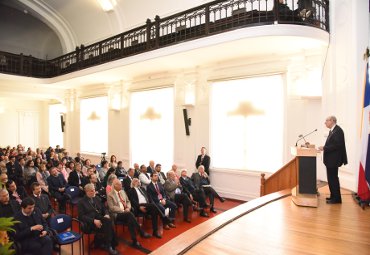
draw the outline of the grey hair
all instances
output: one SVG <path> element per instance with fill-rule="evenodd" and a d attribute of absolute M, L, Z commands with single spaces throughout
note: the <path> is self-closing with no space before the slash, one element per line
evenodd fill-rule
<path fill-rule="evenodd" d="M 328 118 L 334 122 L 336 125 L 337 121 L 337 118 L 334 116 L 329 116 Z"/>
<path fill-rule="evenodd" d="M 111 176 L 110 174 L 107 180 L 107 184 L 111 185 L 113 182 L 113 180 L 117 179 L 117 176 L 115 174 L 111 174 Z"/>
<path fill-rule="evenodd" d="M 133 184 L 135 180 L 136 181 L 137 180 L 140 184 L 140 180 L 137 178 L 133 178 L 130 185 L 131 188 L 134 188 Z"/>
<path fill-rule="evenodd" d="M 87 191 L 95 189 L 95 188 L 94 184 L 90 183 L 89 183 L 85 185 L 84 190 Z"/>

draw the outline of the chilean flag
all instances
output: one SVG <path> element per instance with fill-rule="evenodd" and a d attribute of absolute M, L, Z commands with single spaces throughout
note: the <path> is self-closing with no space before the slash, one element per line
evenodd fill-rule
<path fill-rule="evenodd" d="M 369 141 L 370 135 L 370 94 L 369 71 L 369 66 L 367 63 L 366 70 L 366 74 L 364 88 L 364 98 L 362 114 L 362 119 L 361 142 L 362 145 L 361 150 L 361 155 L 359 171 L 358 190 L 358 195 L 362 201 L 370 201 L 370 145 Z"/>

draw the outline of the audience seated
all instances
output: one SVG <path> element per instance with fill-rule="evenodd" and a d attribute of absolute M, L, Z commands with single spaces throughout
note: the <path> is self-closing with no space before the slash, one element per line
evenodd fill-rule
<path fill-rule="evenodd" d="M 158 173 L 156 172 L 152 174 L 152 181 L 147 187 L 147 193 L 151 200 L 155 205 L 158 209 L 161 215 L 164 226 L 163 228 L 167 230 L 171 227 L 173 228 L 177 227 L 174 224 L 176 209 L 177 208 L 175 203 L 171 202 L 169 198 L 166 195 L 164 189 L 162 185 L 159 181 Z"/>
<path fill-rule="evenodd" d="M 187 170 L 183 169 L 181 172 L 180 182 L 183 188 L 184 192 L 186 192 L 191 200 L 196 201 L 199 203 L 200 208 L 199 209 L 201 218 L 202 217 L 209 217 L 209 216 L 205 211 L 204 209 L 208 207 L 207 203 L 206 202 L 206 196 L 203 189 L 196 188 L 196 187 L 193 182 L 192 179 L 187 176 Z"/>
<path fill-rule="evenodd" d="M 96 196 L 96 192 L 93 184 L 87 184 L 84 189 L 86 194 L 81 200 L 78 205 L 78 218 L 83 224 L 82 230 L 86 233 L 96 233 L 94 241 L 95 247 L 99 247 L 106 249 L 109 253 L 114 255 L 119 253 L 115 248 L 118 244 L 115 232 L 114 232 L 112 220 L 111 219 L 100 199 Z"/>
<path fill-rule="evenodd" d="M 50 170 L 50 175 L 47 179 L 49 190 L 50 193 L 52 197 L 56 198 L 59 204 L 59 212 L 65 212 L 66 206 L 66 202 L 69 198 L 67 194 L 63 193 L 65 192 L 65 188 L 69 186 L 68 185 L 65 179 L 62 174 L 58 172 L 56 167 L 52 167 Z"/>
<path fill-rule="evenodd" d="M 32 198 L 28 197 L 22 201 L 21 206 L 21 210 L 15 214 L 15 219 L 21 222 L 15 225 L 16 235 L 15 233 L 15 238 L 21 245 L 22 253 L 26 253 L 29 252 L 33 254 L 46 255 L 52 254 L 52 249 L 53 245 L 52 240 L 49 235 L 48 228 L 46 222 L 38 208 L 35 208 L 35 202 Z"/>
<path fill-rule="evenodd" d="M 158 173 L 158 178 L 160 179 L 158 179 L 161 184 L 164 185 L 165 182 L 167 178 L 165 174 L 161 171 L 161 164 L 156 164 L 155 168 L 155 172 Z"/>
<path fill-rule="evenodd" d="M 128 190 L 128 195 L 131 202 L 133 212 L 137 216 L 141 214 L 151 215 L 150 216 L 152 220 L 153 235 L 157 238 L 162 238 L 158 231 L 158 215 L 159 213 L 157 208 L 154 204 L 150 203 L 150 201 L 146 191 L 141 187 L 139 179 L 135 178 L 133 178 L 131 182 L 131 187 L 129 191 Z"/>
<path fill-rule="evenodd" d="M 12 180 L 8 180 L 7 184 L 6 182 L 6 187 L 9 193 L 10 199 L 16 200 L 20 205 L 22 201 L 22 200 L 27 197 L 27 193 L 24 187 L 22 186 L 17 187 L 16 183 Z"/>
<path fill-rule="evenodd" d="M 43 218 L 48 222 L 52 214 L 54 214 L 54 210 L 53 209 L 49 198 L 48 195 L 44 194 L 42 194 L 42 190 L 41 185 L 37 182 L 35 182 L 31 184 L 32 195 L 31 196 L 35 202 L 35 207 L 39 209 L 41 213 Z"/>
<path fill-rule="evenodd" d="M 113 173 L 108 173 L 110 174 L 105 176 L 107 177 L 106 184 L 106 194 L 109 194 L 112 189 L 112 184 L 115 179 L 118 179 L 116 175 L 112 172 Z"/>
<path fill-rule="evenodd" d="M 15 181 L 17 185 L 23 185 L 23 170 L 19 162 L 15 160 L 17 159 L 16 158 L 13 154 L 9 157 L 9 161 L 6 165 L 8 178 L 11 180 Z M 23 159 L 22 159 L 23 161 L 25 160 Z"/>
<path fill-rule="evenodd" d="M 134 163 L 134 177 L 138 178 L 141 172 L 140 173 L 140 168 L 138 163 Z"/>
<path fill-rule="evenodd" d="M 108 161 L 104 160 L 101 163 L 101 168 L 99 169 L 98 170 L 99 177 L 100 181 L 103 181 L 109 169 L 108 166 Z"/>
<path fill-rule="evenodd" d="M 140 168 L 141 173 L 139 175 L 139 179 L 141 184 L 141 188 L 142 186 L 146 191 L 146 187 L 151 183 L 151 179 L 148 173 L 147 172 L 147 167 L 145 165 L 141 165 Z"/>
<path fill-rule="evenodd" d="M 24 174 L 23 172 L 24 178 L 24 184 L 28 187 L 34 182 L 36 181 L 36 173 L 38 169 L 34 166 L 34 161 L 32 160 L 28 160 L 25 165 Z"/>
<path fill-rule="evenodd" d="M 188 216 L 189 214 L 189 208 L 192 204 L 191 200 L 185 192 L 183 192 L 183 189 L 179 181 L 176 177 L 175 173 L 171 170 L 167 173 L 167 180 L 165 181 L 164 188 L 168 196 L 171 200 L 177 204 L 181 204 L 183 207 L 183 218 L 185 222 L 191 223 L 191 221 Z"/>
<path fill-rule="evenodd" d="M 149 166 L 147 168 L 147 173 L 151 175 L 152 175 L 152 174 L 155 170 L 155 164 L 154 160 L 150 160 L 149 162 Z"/>
<path fill-rule="evenodd" d="M 1 188 L 3 189 L 0 189 L 0 217 L 13 217 L 16 212 L 20 210 L 20 204 L 15 200 L 10 199 L 9 192 L 5 188 Z"/>
<path fill-rule="evenodd" d="M 50 175 L 49 171 L 46 170 L 46 166 L 45 163 L 41 163 L 37 172 L 36 173 L 36 179 L 38 183 L 39 183 L 41 187 L 43 192 L 48 194 L 49 193 L 49 189 L 47 181 L 47 179 Z"/>
<path fill-rule="evenodd" d="M 193 173 L 191 178 L 194 183 L 195 187 L 198 189 L 203 189 L 207 197 L 209 198 L 210 202 L 210 211 L 214 213 L 218 212 L 214 209 L 214 198 L 216 197 L 222 202 L 226 201 L 225 200 L 224 198 L 220 197 L 218 193 L 211 187 L 209 178 L 205 170 L 203 165 L 198 166 L 198 171 L 197 173 Z"/>
<path fill-rule="evenodd" d="M 133 168 L 129 168 L 127 173 L 128 173 L 126 177 L 123 181 L 123 186 L 126 193 L 130 190 L 131 186 L 132 178 L 133 180 L 135 173 L 135 169 Z M 138 177 L 134 177 L 136 178 L 138 178 Z"/>
<path fill-rule="evenodd" d="M 125 178 L 127 176 L 127 172 L 124 168 L 123 166 L 123 162 L 122 161 L 118 161 L 116 169 L 115 174 L 118 178 Z"/>
<path fill-rule="evenodd" d="M 6 184 L 8 181 L 8 177 L 6 173 L 1 173 L 0 176 L 0 188 L 5 188 Z"/>
<path fill-rule="evenodd" d="M 84 195 L 83 188 L 83 181 L 82 168 L 81 164 L 76 164 L 75 167 L 75 169 L 69 174 L 68 181 L 69 186 L 73 186 L 78 187 L 80 191 L 80 195 L 82 196 Z"/>
<path fill-rule="evenodd" d="M 111 192 L 107 196 L 108 208 L 112 219 L 116 222 L 118 221 L 123 223 L 128 226 L 128 227 L 132 241 L 132 246 L 138 248 L 142 246 L 137 240 L 136 235 L 136 231 L 138 231 L 141 237 L 148 238 L 151 236 L 145 232 L 141 228 L 136 219 L 134 215 L 131 211 L 131 203 L 126 194 L 122 188 L 122 184 L 120 180 L 116 179 L 112 182 L 113 188 Z"/>

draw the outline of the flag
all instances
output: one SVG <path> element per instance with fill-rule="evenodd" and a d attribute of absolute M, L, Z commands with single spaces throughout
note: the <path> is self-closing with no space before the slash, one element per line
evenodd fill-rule
<path fill-rule="evenodd" d="M 370 136 L 369 131 L 370 133 L 370 94 L 369 71 L 369 66 L 367 63 L 365 74 L 366 75 L 363 93 L 363 100 L 361 137 L 361 156 L 359 170 L 358 189 L 357 193 L 362 201 L 370 201 L 370 185 L 369 187 L 370 181 L 370 145 L 369 141 Z"/>

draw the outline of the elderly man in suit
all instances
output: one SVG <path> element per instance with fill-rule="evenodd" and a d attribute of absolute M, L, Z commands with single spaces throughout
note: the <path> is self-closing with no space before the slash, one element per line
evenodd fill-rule
<path fill-rule="evenodd" d="M 136 229 L 140 233 L 141 237 L 149 239 L 150 235 L 142 230 L 136 219 L 134 215 L 131 211 L 131 203 L 122 187 L 122 183 L 119 179 L 115 179 L 112 183 L 113 187 L 112 191 L 108 194 L 107 199 L 109 212 L 112 217 L 115 221 L 120 221 L 127 225 L 129 229 L 130 234 L 132 241 L 132 246 L 136 248 L 140 248 L 141 246 L 136 237 Z"/>
<path fill-rule="evenodd" d="M 99 239 L 95 238 L 94 242 L 96 246 L 99 246 L 108 251 L 112 255 L 120 254 L 115 248 L 118 244 L 112 221 L 109 215 L 104 206 L 101 202 L 100 198 L 96 195 L 95 188 L 93 184 L 90 183 L 85 185 L 84 189 L 86 194 L 80 201 L 78 205 L 78 218 L 83 224 L 82 228 L 83 232 L 88 233 L 94 232 L 99 234 L 99 236 L 103 238 Z"/>
<path fill-rule="evenodd" d="M 66 208 L 66 202 L 69 198 L 69 197 L 65 192 L 65 188 L 69 186 L 68 185 L 63 175 L 64 174 L 59 173 L 56 167 L 52 167 L 50 170 L 50 175 L 47 179 L 49 189 L 49 193 L 50 191 L 52 197 L 56 198 L 59 204 L 59 212 L 65 212 Z"/>
<path fill-rule="evenodd" d="M 16 240 L 20 242 L 22 249 L 22 253 L 27 253 L 43 255 L 48 255 L 52 254 L 52 250 L 53 244 L 52 239 L 48 235 L 48 226 L 39 209 L 35 207 L 35 201 L 30 197 L 26 197 L 28 198 L 23 199 L 21 205 L 21 211 L 18 211 L 15 215 L 16 220 L 20 221 L 20 223 L 15 225 L 16 233 Z"/>
<path fill-rule="evenodd" d="M 133 178 L 131 184 L 131 188 L 128 193 L 129 198 L 131 202 L 132 208 L 135 215 L 142 213 L 150 215 L 152 220 L 153 236 L 157 238 L 162 238 L 162 237 L 158 232 L 158 215 L 159 213 L 155 205 L 151 203 L 146 191 L 141 186 L 139 179 L 135 178 Z"/>
<path fill-rule="evenodd" d="M 337 120 L 335 116 L 330 116 L 326 118 L 325 123 L 326 127 L 330 129 L 329 134 L 327 138 L 324 146 L 320 146 L 319 150 L 323 151 L 324 155 L 324 163 L 326 167 L 327 171 L 327 175 L 328 183 L 330 191 L 330 197 L 328 197 L 326 202 L 329 204 L 337 204 L 342 202 L 341 198 L 339 178 L 338 175 L 338 168 L 343 165 L 347 164 L 347 157 L 345 143 L 344 133 L 342 129 L 337 124 Z"/>
<path fill-rule="evenodd" d="M 222 203 L 226 200 L 223 198 L 211 187 L 209 178 L 206 172 L 205 171 L 205 167 L 201 164 L 198 168 L 198 173 L 193 173 L 191 178 L 194 184 L 197 189 L 203 189 L 210 202 L 210 211 L 214 213 L 218 212 L 214 209 L 214 198 L 217 197 Z"/>

